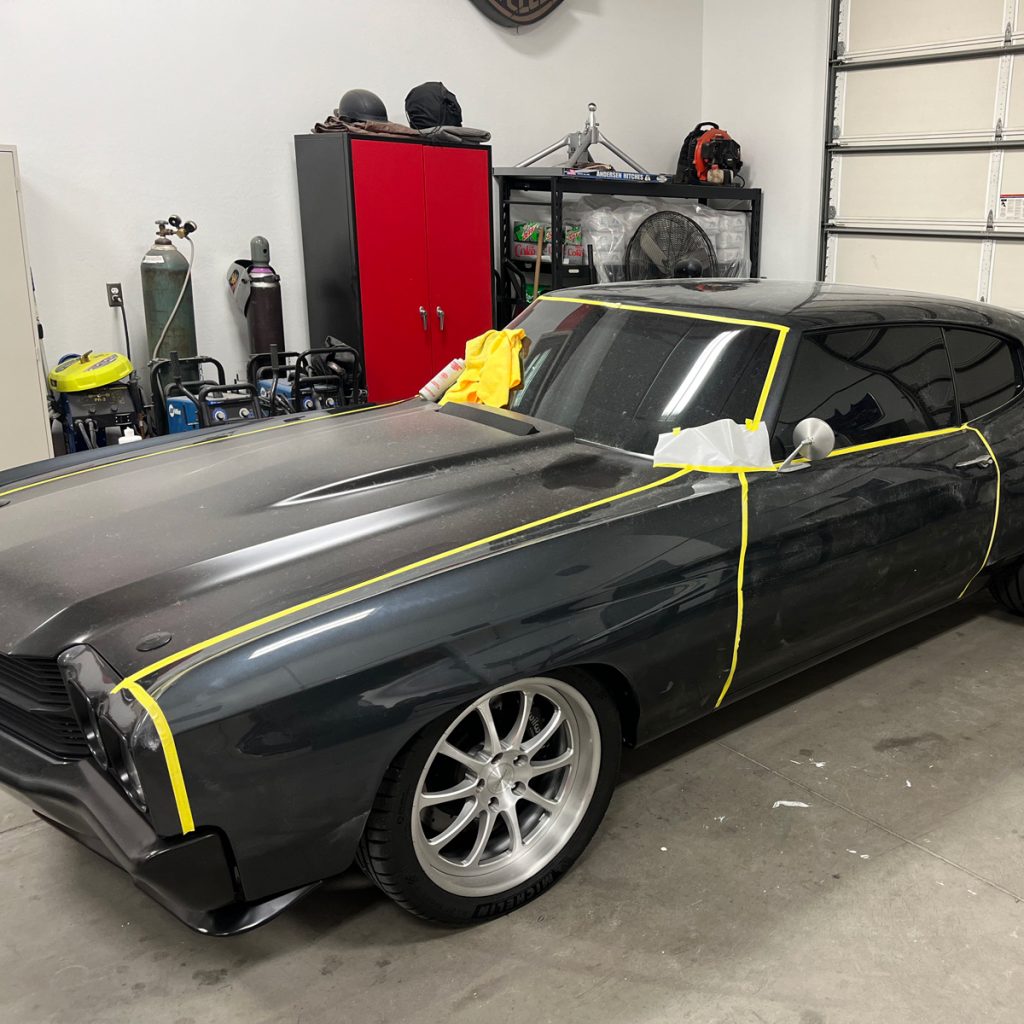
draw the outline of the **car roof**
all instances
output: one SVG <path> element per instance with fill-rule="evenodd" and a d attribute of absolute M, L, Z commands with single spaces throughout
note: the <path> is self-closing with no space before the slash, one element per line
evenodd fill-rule
<path fill-rule="evenodd" d="M 609 283 L 561 290 L 559 296 L 703 313 L 775 323 L 803 330 L 876 323 L 932 320 L 972 327 L 987 327 L 1024 337 L 1024 317 L 1000 307 L 954 297 L 843 284 L 752 279 L 692 279 Z"/>

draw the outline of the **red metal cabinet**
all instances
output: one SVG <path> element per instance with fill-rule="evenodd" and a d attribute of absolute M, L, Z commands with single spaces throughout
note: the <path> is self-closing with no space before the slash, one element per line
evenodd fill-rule
<path fill-rule="evenodd" d="M 424 217 L 423 159 L 421 146 L 383 144 L 356 140 L 352 146 L 352 167 L 358 251 L 358 268 L 364 364 L 371 400 L 386 401 L 412 395 L 434 374 L 428 310 L 427 238 L 423 229 Z"/>
<path fill-rule="evenodd" d="M 493 299 L 490 150 L 486 148 L 439 145 L 335 135 L 296 136 L 296 151 L 311 344 L 318 345 L 330 334 L 362 350 L 370 400 L 379 402 L 409 397 L 453 358 L 464 353 L 466 341 L 493 326 Z"/>
<path fill-rule="evenodd" d="M 449 148 L 424 148 L 425 217 L 428 252 L 431 321 L 433 329 L 432 350 L 439 369 L 456 357 L 465 355 L 465 342 L 493 326 L 490 209 L 491 186 L 488 153 L 477 150 L 456 150 Z M 488 210 L 486 218 L 466 214 L 467 210 Z M 475 258 L 465 259 L 466 254 L 476 254 Z M 479 257 L 486 252 L 487 261 Z"/>

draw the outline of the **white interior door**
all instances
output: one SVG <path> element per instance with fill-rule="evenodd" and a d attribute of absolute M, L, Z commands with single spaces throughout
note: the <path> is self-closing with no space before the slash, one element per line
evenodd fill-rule
<path fill-rule="evenodd" d="M 37 338 L 15 150 L 11 147 L 0 147 L 0 365 L 3 377 L 3 399 L 0 403 L 0 470 L 51 457 L 53 453 L 45 387 Z"/>

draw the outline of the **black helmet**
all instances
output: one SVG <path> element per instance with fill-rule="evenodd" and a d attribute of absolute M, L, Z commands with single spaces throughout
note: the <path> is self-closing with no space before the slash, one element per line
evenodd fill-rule
<path fill-rule="evenodd" d="M 367 89 L 350 89 L 341 98 L 335 112 L 336 116 L 343 120 L 358 121 L 372 121 L 387 122 L 388 118 L 386 107 L 380 97 Z"/>
<path fill-rule="evenodd" d="M 408 122 L 412 128 L 427 129 L 442 126 L 462 126 L 462 110 L 455 95 L 440 82 L 426 82 L 411 90 L 405 99 L 405 108 Z"/>

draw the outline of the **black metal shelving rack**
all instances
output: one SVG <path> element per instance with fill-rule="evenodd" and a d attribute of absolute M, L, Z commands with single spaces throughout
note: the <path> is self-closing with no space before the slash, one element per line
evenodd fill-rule
<path fill-rule="evenodd" d="M 603 195 L 624 197 L 694 199 L 715 209 L 738 210 L 748 213 L 751 277 L 758 277 L 760 272 L 760 243 L 763 199 L 761 189 L 729 186 L 692 185 L 564 176 L 558 168 L 534 168 L 506 167 L 493 170 L 499 194 L 499 217 L 498 302 L 499 320 L 510 319 L 514 301 L 511 283 L 505 268 L 510 253 L 513 228 L 511 208 L 522 206 L 547 207 L 552 228 L 552 258 L 544 267 L 547 288 L 560 288 L 579 281 L 579 268 L 563 263 L 563 204 L 565 195 Z M 545 193 L 548 198 L 532 198 Z"/>

